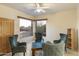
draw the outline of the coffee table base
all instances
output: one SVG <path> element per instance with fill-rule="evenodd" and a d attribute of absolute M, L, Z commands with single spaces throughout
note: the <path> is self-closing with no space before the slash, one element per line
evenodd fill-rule
<path fill-rule="evenodd" d="M 35 51 L 40 50 L 42 50 L 42 48 L 32 48 L 32 56 L 35 56 Z"/>

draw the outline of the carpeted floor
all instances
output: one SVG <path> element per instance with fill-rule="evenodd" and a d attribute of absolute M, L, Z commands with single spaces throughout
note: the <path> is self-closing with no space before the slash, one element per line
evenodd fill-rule
<path fill-rule="evenodd" d="M 32 44 L 32 40 L 29 40 L 33 38 L 31 38 L 29 38 L 25 41 L 24 40 L 23 38 L 22 43 L 23 41 L 26 42 L 27 42 L 27 47 L 26 52 L 26 56 L 32 56 L 32 50 L 31 52 Z M 63 54 L 65 55 L 63 56 L 79 56 L 78 52 L 76 51 L 69 50 Z M 38 56 L 43 56 L 43 52 L 40 50 L 41 51 L 36 51 L 35 55 Z M 8 53 L 2 56 L 11 56 L 13 54 L 11 53 L 12 52 Z M 15 56 L 23 56 L 23 53 L 16 53 Z M 26 39 L 26 38 L 25 37 L 25 39 Z"/>
<path fill-rule="evenodd" d="M 64 56 L 79 56 L 79 54 L 77 52 L 73 51 L 69 51 L 65 53 Z M 35 54 L 35 56 L 43 56 L 43 52 L 41 51 L 37 51 Z M 16 53 L 15 56 L 23 56 L 23 53 Z M 27 51 L 26 54 L 26 56 L 32 56 L 32 54 Z M 8 53 L 4 55 L 2 56 L 11 56 L 13 54 L 10 53 Z"/>

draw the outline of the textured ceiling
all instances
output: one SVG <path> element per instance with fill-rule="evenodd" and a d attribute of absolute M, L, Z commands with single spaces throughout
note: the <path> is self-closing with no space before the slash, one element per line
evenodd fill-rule
<path fill-rule="evenodd" d="M 5 3 L 1 5 L 5 5 L 9 7 L 14 8 L 25 13 L 29 14 L 30 15 L 37 16 L 41 15 L 54 13 L 64 10 L 71 8 L 75 8 L 77 5 L 78 4 L 72 3 L 40 3 L 40 8 L 44 9 L 46 12 L 44 13 L 40 12 L 42 13 L 38 13 L 34 12 L 36 9 L 36 4 L 32 3 Z"/>

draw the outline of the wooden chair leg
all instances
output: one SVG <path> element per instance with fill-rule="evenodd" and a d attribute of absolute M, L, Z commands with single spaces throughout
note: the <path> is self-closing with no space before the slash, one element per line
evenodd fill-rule
<path fill-rule="evenodd" d="M 12 53 L 12 56 L 16 55 L 14 54 L 16 53 Z"/>
<path fill-rule="evenodd" d="M 24 51 L 23 56 L 25 56 L 25 52 Z"/>
<path fill-rule="evenodd" d="M 32 56 L 35 56 L 35 49 L 32 49 Z"/>

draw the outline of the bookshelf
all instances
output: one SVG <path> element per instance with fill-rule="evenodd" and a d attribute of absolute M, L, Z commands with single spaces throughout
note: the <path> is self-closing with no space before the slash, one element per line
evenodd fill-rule
<path fill-rule="evenodd" d="M 66 47 L 70 49 L 74 49 L 74 44 L 75 40 L 74 42 L 75 38 L 75 30 L 71 28 L 68 28 L 67 31 L 67 43 Z"/>

